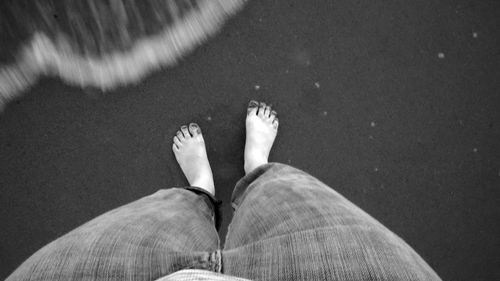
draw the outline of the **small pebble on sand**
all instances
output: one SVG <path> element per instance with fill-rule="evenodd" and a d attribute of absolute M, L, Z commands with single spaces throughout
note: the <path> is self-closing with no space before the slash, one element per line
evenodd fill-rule
<path fill-rule="evenodd" d="M 376 167 L 374 169 L 375 172 L 378 172 L 379 169 Z"/>
<path fill-rule="evenodd" d="M 254 86 L 255 90 L 259 90 L 260 89 L 260 85 L 256 85 Z"/>
<path fill-rule="evenodd" d="M 323 111 L 322 115 L 323 113 L 323 116 L 327 116 L 327 111 Z"/>
<path fill-rule="evenodd" d="M 478 37 L 478 33 L 477 32 L 473 32 L 472 34 L 473 38 L 477 38 Z"/>
<path fill-rule="evenodd" d="M 370 124 L 371 127 L 375 127 L 376 125 L 376 124 L 373 120 Z"/>
<path fill-rule="evenodd" d="M 445 58 L 445 54 L 441 52 L 439 53 L 438 54 L 438 58 L 440 59 L 444 59 Z"/>
<path fill-rule="evenodd" d="M 320 83 L 319 82 L 315 82 L 314 84 L 316 88 L 320 88 Z"/>
<path fill-rule="evenodd" d="M 476 152 L 474 153 L 478 152 L 478 149 L 477 148 L 473 148 L 473 152 Z"/>
<path fill-rule="evenodd" d="M 213 120 L 212 119 L 211 116 L 208 116 L 207 119 L 209 121 Z"/>

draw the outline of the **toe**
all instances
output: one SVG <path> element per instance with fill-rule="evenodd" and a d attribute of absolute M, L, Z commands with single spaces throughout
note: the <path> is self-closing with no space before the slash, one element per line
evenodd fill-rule
<path fill-rule="evenodd" d="M 176 133 L 178 138 L 180 141 L 184 140 L 184 136 L 182 132 L 181 131 L 177 131 L 177 133 Z"/>
<path fill-rule="evenodd" d="M 270 106 L 266 106 L 264 114 L 265 117 L 269 118 L 270 116 L 271 108 Z"/>
<path fill-rule="evenodd" d="M 190 123 L 189 126 L 189 130 L 193 137 L 200 135 L 201 135 L 201 130 L 199 126 L 197 125 L 199 124 L 194 123 Z"/>
<path fill-rule="evenodd" d="M 273 110 L 271 110 L 270 117 L 271 121 L 274 121 L 275 117 L 276 119 L 277 113 L 277 112 Z"/>
<path fill-rule="evenodd" d="M 264 115 L 266 104 L 262 102 L 261 101 L 258 113 L 259 116 L 263 117 Z"/>
<path fill-rule="evenodd" d="M 178 152 L 179 150 L 178 146 L 174 143 L 173 142 L 172 147 L 173 151 Z"/>
<path fill-rule="evenodd" d="M 277 117 L 273 120 L 273 124 L 272 122 L 274 129 L 277 129 L 279 125 L 279 121 Z"/>
<path fill-rule="evenodd" d="M 256 115 L 257 113 L 258 108 L 259 104 L 257 101 L 253 100 L 252 99 L 249 103 L 247 110 L 247 115 Z"/>
<path fill-rule="evenodd" d="M 181 130 L 184 135 L 185 138 L 187 139 L 191 138 L 191 136 L 188 130 L 188 127 L 186 125 L 182 125 L 184 126 L 181 126 Z"/>
<path fill-rule="evenodd" d="M 176 136 L 174 136 L 173 140 L 174 144 L 178 147 L 176 148 L 180 148 L 182 144 L 178 137 Z"/>

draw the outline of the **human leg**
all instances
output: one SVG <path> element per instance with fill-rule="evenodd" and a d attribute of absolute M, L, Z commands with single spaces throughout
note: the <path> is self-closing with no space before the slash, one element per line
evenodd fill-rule
<path fill-rule="evenodd" d="M 216 252 L 219 248 L 219 239 L 214 224 L 214 212 L 208 195 L 199 195 L 185 188 L 174 188 L 163 190 L 108 212 L 88 222 L 50 243 L 31 256 L 9 276 L 6 280 L 152 280 L 184 268 L 192 268 L 217 270 Z"/>

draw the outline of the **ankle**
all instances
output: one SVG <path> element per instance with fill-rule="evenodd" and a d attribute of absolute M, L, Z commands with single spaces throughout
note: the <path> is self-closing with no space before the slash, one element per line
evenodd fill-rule
<path fill-rule="evenodd" d="M 246 160 L 244 164 L 244 168 L 245 174 L 247 174 L 254 170 L 256 168 L 260 166 L 268 163 L 268 162 L 267 158 L 261 158 L 257 159 L 253 159 L 250 161 Z"/>
<path fill-rule="evenodd" d="M 215 196 L 215 188 L 214 184 L 213 179 L 209 178 L 204 178 L 200 177 L 189 184 L 192 186 L 198 187 L 203 189 Z"/>

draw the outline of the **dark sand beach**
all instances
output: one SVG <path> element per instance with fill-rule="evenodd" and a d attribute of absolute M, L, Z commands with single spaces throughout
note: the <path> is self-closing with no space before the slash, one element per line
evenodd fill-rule
<path fill-rule="evenodd" d="M 223 201 L 223 226 L 219 234 L 223 242 L 231 216 L 230 196 L 235 183 L 243 174 L 246 105 L 252 99 L 272 104 L 280 118 L 280 128 L 269 161 L 290 164 L 311 173 L 359 206 L 401 237 L 421 255 L 443 280 L 500 280 L 500 108 L 500 16 L 500 1 L 259 1 L 250 1 L 242 11 L 228 21 L 219 33 L 181 60 L 177 66 L 156 71 L 136 84 L 103 93 L 99 90 L 68 85 L 55 78 L 42 78 L 20 97 L 11 101 L 0 115 L 0 222 L 0 279 L 4 278 L 39 248 L 98 215 L 161 189 L 187 184 L 171 150 L 172 138 L 181 125 L 196 121 L 202 129 L 214 175 L 217 197 Z"/>

